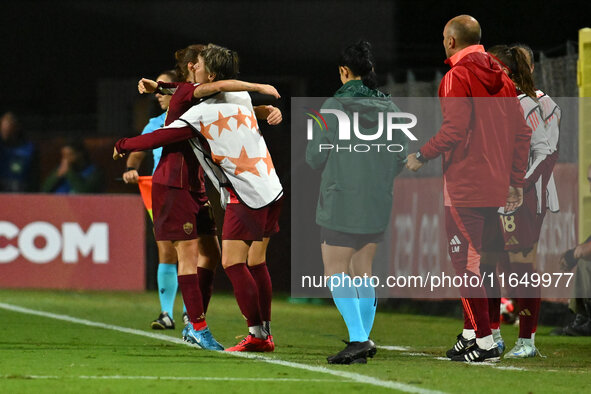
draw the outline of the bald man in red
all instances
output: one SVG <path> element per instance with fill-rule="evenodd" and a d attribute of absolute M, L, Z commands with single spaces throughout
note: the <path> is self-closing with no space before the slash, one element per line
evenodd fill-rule
<path fill-rule="evenodd" d="M 481 277 L 480 266 L 480 254 L 491 238 L 486 235 L 498 226 L 498 208 L 504 206 L 506 212 L 514 211 L 521 205 L 523 198 L 523 187 L 531 136 L 531 130 L 525 122 L 521 107 L 516 97 L 515 85 L 480 45 L 481 31 L 479 23 L 472 16 L 462 15 L 449 20 L 443 31 L 443 43 L 447 57 L 446 62 L 451 68 L 441 81 L 439 91 L 443 120 L 440 130 L 417 152 L 408 156 L 407 168 L 416 172 L 428 161 L 442 155 L 445 214 L 450 256 L 457 276 L 478 277 L 470 283 L 478 283 Z M 463 285 L 460 290 L 464 316 L 464 329 L 453 348 L 446 355 L 454 361 L 480 362 L 500 360 L 500 353 L 493 339 L 489 321 L 487 296 L 484 287 Z"/>

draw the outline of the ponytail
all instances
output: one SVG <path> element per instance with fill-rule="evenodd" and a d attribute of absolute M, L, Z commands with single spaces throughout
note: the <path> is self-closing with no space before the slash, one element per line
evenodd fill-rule
<path fill-rule="evenodd" d="M 537 101 L 537 96 L 535 90 L 534 84 L 528 61 L 524 52 L 519 47 L 509 47 L 505 45 L 497 45 L 488 49 L 488 53 L 501 63 L 502 66 L 508 68 L 509 76 L 515 84 L 517 88 L 531 98 Z"/>
<path fill-rule="evenodd" d="M 524 51 L 517 47 L 512 47 L 509 49 L 515 61 L 515 65 L 516 69 L 512 71 L 511 77 L 522 92 L 537 101 L 537 96 L 528 60 L 526 57 Z"/>

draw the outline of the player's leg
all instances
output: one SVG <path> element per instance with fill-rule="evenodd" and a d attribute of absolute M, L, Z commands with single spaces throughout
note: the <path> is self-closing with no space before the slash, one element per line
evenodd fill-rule
<path fill-rule="evenodd" d="M 179 262 L 178 267 L 178 281 L 187 310 L 187 312 L 190 322 L 183 331 L 183 338 L 187 341 L 198 345 L 203 348 L 210 350 L 223 350 L 223 348 L 213 337 L 210 332 L 206 322 L 202 299 L 197 272 L 198 256 L 198 243 L 197 239 L 192 239 L 188 240 L 174 241 L 175 248 L 177 252 Z"/>
<path fill-rule="evenodd" d="M 246 264 L 249 249 L 251 242 L 240 240 L 232 240 L 224 239 L 222 242 L 222 264 L 227 275 L 233 286 L 234 294 L 241 312 L 246 319 L 249 333 L 247 337 L 237 345 L 225 350 L 228 351 L 252 351 L 257 352 L 272 351 L 274 347 L 269 340 L 269 336 L 263 325 L 259 305 L 259 300 L 258 289 L 255 281 Z"/>
<path fill-rule="evenodd" d="M 259 298 L 259 307 L 264 327 L 268 334 L 271 335 L 271 330 L 270 326 L 271 318 L 272 290 L 272 283 L 266 262 L 266 253 L 270 238 L 265 236 L 262 241 L 253 241 L 249 249 L 247 258 L 249 270 L 256 284 Z"/>
<path fill-rule="evenodd" d="M 362 322 L 367 335 L 369 337 L 372 329 L 375 317 L 377 305 L 377 301 L 375 289 L 371 284 L 372 270 L 372 265 L 377 247 L 377 243 L 368 243 L 359 250 L 354 253 L 351 259 L 351 274 L 355 277 L 362 277 L 361 285 L 356 288 L 359 300 L 359 306 Z"/>
<path fill-rule="evenodd" d="M 518 286 L 515 290 L 519 320 L 519 334 L 516 346 L 506 354 L 504 358 L 520 358 L 535 357 L 538 352 L 535 346 L 534 339 L 535 332 L 537 328 L 537 324 L 541 299 L 541 291 L 540 287 L 523 286 Z M 510 252 L 509 257 L 511 264 L 512 273 L 517 277 L 519 282 L 522 283 L 522 278 L 526 278 L 527 281 L 531 281 L 532 274 L 535 272 L 535 266 L 537 243 L 535 243 L 531 249 L 517 252 Z"/>
<path fill-rule="evenodd" d="M 151 323 L 151 328 L 156 329 L 175 329 L 173 309 L 178 286 L 177 275 L 177 258 L 176 251 L 171 241 L 157 241 L 158 253 L 158 258 L 159 262 L 157 272 L 157 282 L 159 298 L 161 308 L 161 312 L 158 318 Z"/>
<path fill-rule="evenodd" d="M 213 283 L 217 266 L 221 260 L 221 251 L 217 236 L 215 235 L 201 235 L 198 239 L 198 251 L 199 255 L 198 260 L 197 273 L 199 281 L 199 285 L 202 297 L 204 312 L 207 313 L 207 311 L 213 290 Z"/>
<path fill-rule="evenodd" d="M 464 311 L 475 331 L 475 338 L 474 342 L 460 334 L 456 345 L 446 353 L 455 361 L 499 361 L 499 350 L 493 340 L 488 313 L 488 304 L 484 287 L 478 287 L 468 286 L 469 283 L 479 283 L 481 277 L 480 268 L 480 263 L 482 247 L 482 238 L 485 226 L 490 220 L 498 220 L 495 210 L 490 208 L 473 208 L 445 207 L 446 219 L 446 228 L 449 244 L 449 253 L 457 276 L 467 277 L 467 281 L 460 289 Z"/>
<path fill-rule="evenodd" d="M 201 205 L 196 219 L 196 223 L 198 238 L 198 250 L 199 254 L 197 271 L 200 289 L 202 296 L 204 312 L 207 313 L 209 303 L 213 290 L 213 285 L 216 269 L 221 260 L 221 250 L 217 235 L 217 230 L 212 208 L 208 201 Z"/>
<path fill-rule="evenodd" d="M 531 285 L 532 275 L 537 271 L 535 266 L 537 251 L 537 245 L 544 217 L 545 207 L 539 215 L 537 211 L 538 206 L 536 188 L 532 188 L 525 192 L 523 205 L 512 215 L 503 218 L 503 227 L 505 234 L 505 248 L 508 252 L 511 274 L 517 278 L 518 286 L 513 289 L 517 303 L 517 310 L 519 318 L 519 337 L 514 348 L 505 354 L 505 358 L 518 358 L 533 357 L 538 353 L 531 335 L 536 331 L 540 302 L 541 304 L 541 287 Z M 521 285 L 526 282 L 530 285 Z"/>
<path fill-rule="evenodd" d="M 506 252 L 503 251 L 499 252 L 482 252 L 480 269 L 482 275 L 486 275 L 487 279 L 488 280 L 484 281 L 488 300 L 488 306 L 490 326 L 493 335 L 493 339 L 497 345 L 501 354 L 506 347 L 501 335 L 500 324 L 501 317 L 500 315 L 501 293 L 500 284 L 497 275 L 497 266 L 502 265 L 502 261 L 507 258 Z"/>
<path fill-rule="evenodd" d="M 268 270 L 266 253 L 270 241 L 270 237 L 279 232 L 279 218 L 283 201 L 283 197 L 273 203 L 263 210 L 264 222 L 264 229 L 262 241 L 253 241 L 249 249 L 248 258 L 248 267 L 256 283 L 259 296 L 259 307 L 264 326 L 274 350 L 274 344 L 270 326 L 271 318 L 272 292 L 272 284 L 271 277 Z"/>

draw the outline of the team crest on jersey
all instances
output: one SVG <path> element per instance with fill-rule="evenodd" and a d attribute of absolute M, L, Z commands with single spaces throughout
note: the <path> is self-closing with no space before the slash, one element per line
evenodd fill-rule
<path fill-rule="evenodd" d="M 193 231 L 193 224 L 189 222 L 188 222 L 184 224 L 183 227 L 184 232 L 188 235 L 192 233 Z"/>

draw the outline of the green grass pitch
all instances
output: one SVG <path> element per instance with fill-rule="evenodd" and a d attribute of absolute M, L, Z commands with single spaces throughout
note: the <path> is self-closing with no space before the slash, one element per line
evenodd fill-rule
<path fill-rule="evenodd" d="M 365 365 L 335 366 L 326 364 L 326 356 L 338 352 L 344 345 L 339 341 L 347 337 L 344 325 L 335 307 L 287 303 L 284 299 L 275 300 L 273 311 L 273 332 L 277 348 L 274 353 L 262 355 L 263 359 L 253 359 L 195 349 L 178 342 L 181 329 L 153 332 L 148 324 L 158 313 L 157 293 L 27 291 L 23 290 L 0 290 L 0 303 L 106 324 L 100 327 L 19 312 L 0 306 L 0 393 L 179 393 L 183 392 L 264 393 L 338 392 L 375 393 L 395 391 L 425 393 L 439 392 L 456 393 L 537 393 L 590 392 L 591 338 L 549 337 L 550 327 L 539 327 L 536 343 L 546 358 L 505 361 L 491 365 L 471 365 L 438 359 L 452 345 L 461 327 L 461 321 L 454 319 L 378 312 L 372 337 L 378 346 L 390 346 L 392 350 L 380 348 L 376 356 Z M 215 337 L 226 346 L 235 345 L 247 331 L 232 295 L 214 294 L 208 315 L 208 323 Z M 517 328 L 503 325 L 503 336 L 509 348 L 516 339 Z M 180 304 L 177 299 L 176 319 L 180 322 Z"/>

